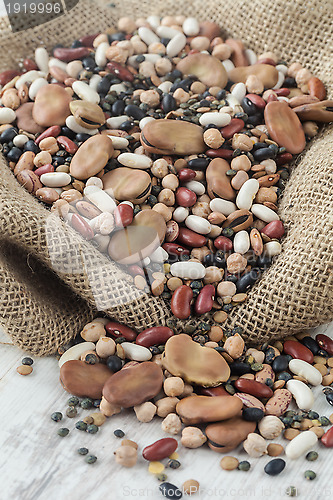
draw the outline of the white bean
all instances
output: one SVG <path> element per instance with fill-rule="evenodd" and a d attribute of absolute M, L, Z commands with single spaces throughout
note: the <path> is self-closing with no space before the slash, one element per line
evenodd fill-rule
<path fill-rule="evenodd" d="M 168 253 L 161 247 L 159 247 L 149 256 L 151 261 L 156 263 L 162 263 L 169 259 L 168 258 Z"/>
<path fill-rule="evenodd" d="M 216 112 L 216 113 L 212 112 L 208 112 L 203 114 L 202 115 L 199 119 L 199 121 L 202 126 L 206 126 L 210 124 L 213 124 L 219 127 L 223 127 L 229 124 L 231 120 L 231 116 L 229 114 L 225 113 Z"/>
<path fill-rule="evenodd" d="M 186 38 L 184 34 L 179 32 L 179 33 L 170 40 L 166 47 L 166 54 L 171 58 L 177 56 L 185 46 L 186 44 Z"/>
<path fill-rule="evenodd" d="M 128 147 L 129 142 L 126 138 L 109 135 L 108 136 L 109 138 L 112 142 L 114 149 L 124 149 Z"/>
<path fill-rule="evenodd" d="M 66 65 L 66 72 L 69 76 L 73 78 L 77 78 L 80 72 L 83 68 L 82 62 L 79 60 L 75 60 L 70 62 Z"/>
<path fill-rule="evenodd" d="M 14 110 L 10 108 L 4 107 L 2 108 L 0 108 L 0 125 L 4 124 L 8 124 L 13 122 L 16 118 L 16 114 Z"/>
<path fill-rule="evenodd" d="M 145 155 L 143 155 L 132 153 L 121 153 L 117 158 L 118 162 L 125 166 L 130 168 L 141 169 L 147 169 L 151 167 L 152 163 L 152 159 Z"/>
<path fill-rule="evenodd" d="M 152 121 L 156 120 L 152 117 L 147 117 L 149 116 L 142 118 L 139 123 L 139 126 L 141 130 L 143 130 L 144 126 L 151 121 Z"/>
<path fill-rule="evenodd" d="M 147 22 L 149 23 L 152 28 L 156 30 L 160 24 L 160 20 L 159 16 L 155 15 L 152 15 L 147 18 Z"/>
<path fill-rule="evenodd" d="M 110 86 L 109 92 L 117 92 L 115 93 L 119 94 L 126 91 L 127 89 L 125 85 L 121 83 L 117 83 L 119 84 L 114 84 Z"/>
<path fill-rule="evenodd" d="M 176 262 L 170 266 L 170 271 L 172 275 L 177 277 L 195 280 L 204 278 L 206 273 L 206 269 L 201 263 L 188 261 L 182 262 Z"/>
<path fill-rule="evenodd" d="M 199 24 L 196 18 L 192 17 L 189 17 L 184 20 L 182 27 L 184 32 L 187 36 L 195 36 L 199 34 L 200 28 Z"/>
<path fill-rule="evenodd" d="M 35 51 L 35 61 L 40 71 L 41 71 L 47 74 L 49 69 L 48 63 L 49 61 L 49 56 L 47 50 L 43 47 L 37 47 Z"/>
<path fill-rule="evenodd" d="M 272 88 L 273 90 L 281 88 L 284 82 L 285 78 L 285 74 L 283 72 L 279 71 L 278 72 L 278 80 L 276 84 Z"/>
<path fill-rule="evenodd" d="M 156 43 L 160 42 L 160 39 L 159 38 L 153 31 L 146 27 L 140 27 L 138 30 L 138 34 L 142 41 L 148 45 L 153 44 L 151 43 Z"/>
<path fill-rule="evenodd" d="M 288 67 L 287 66 L 283 64 L 280 64 L 276 66 L 276 68 L 277 70 L 285 75 L 286 75 L 288 71 Z"/>
<path fill-rule="evenodd" d="M 225 59 L 227 60 L 222 61 L 222 64 L 227 72 L 227 73 L 236 67 L 234 66 L 233 62 L 229 59 Z"/>
<path fill-rule="evenodd" d="M 253 178 L 248 180 L 243 184 L 238 193 L 236 200 L 236 206 L 240 209 L 250 210 L 254 199 L 258 191 L 260 186 L 258 180 Z"/>
<path fill-rule="evenodd" d="M 272 257 L 280 254 L 282 249 L 281 244 L 277 241 L 272 241 L 264 244 L 264 254 L 268 257 Z"/>
<path fill-rule="evenodd" d="M 88 200 L 96 206 L 103 212 L 108 212 L 113 213 L 117 205 L 113 199 L 107 193 L 96 186 L 89 186 L 84 189 L 84 194 Z"/>
<path fill-rule="evenodd" d="M 77 123 L 73 115 L 69 115 L 66 119 L 66 126 L 70 129 L 76 133 L 83 133 L 91 135 L 94 135 L 98 133 L 98 129 L 88 129 L 83 127 Z"/>
<path fill-rule="evenodd" d="M 103 68 L 106 66 L 107 61 L 106 52 L 107 50 L 110 46 L 108 42 L 101 42 L 103 43 L 99 44 L 97 48 L 95 53 L 95 57 L 96 65 Z"/>
<path fill-rule="evenodd" d="M 91 350 L 95 350 L 95 344 L 92 342 L 84 342 L 75 345 L 68 349 L 60 358 L 58 362 L 59 368 L 66 362 L 72 360 L 79 360 L 82 354 L 87 351 Z"/>
<path fill-rule="evenodd" d="M 310 430 L 304 431 L 291 440 L 289 444 L 286 446 L 285 451 L 286 456 L 291 459 L 296 459 L 300 457 L 313 448 L 313 447 L 318 441 L 316 434 Z"/>
<path fill-rule="evenodd" d="M 251 210 L 254 215 L 258 218 L 268 223 L 276 220 L 280 220 L 279 217 L 276 212 L 262 204 L 253 204 Z"/>
<path fill-rule="evenodd" d="M 161 25 L 157 27 L 156 32 L 159 37 L 162 38 L 172 39 L 172 38 L 180 33 L 180 31 L 170 27 Z"/>
<path fill-rule="evenodd" d="M 162 92 L 167 93 L 169 92 L 173 84 L 173 83 L 169 81 L 164 81 L 166 82 L 162 82 L 158 87 Z"/>
<path fill-rule="evenodd" d="M 257 61 L 257 56 L 255 52 L 251 49 L 245 49 L 245 55 L 249 63 L 249 65 L 254 65 Z"/>
<path fill-rule="evenodd" d="M 63 187 L 71 183 L 71 177 L 68 173 L 62 172 L 51 172 L 49 173 L 45 173 L 40 176 L 40 180 L 42 184 L 48 187 Z"/>
<path fill-rule="evenodd" d="M 248 232 L 244 230 L 241 230 L 235 234 L 234 241 L 233 240 L 234 252 L 236 252 L 242 254 L 244 254 L 249 250 L 250 246 L 250 240 Z"/>
<path fill-rule="evenodd" d="M 40 88 L 48 84 L 47 80 L 45 78 L 39 77 L 41 78 L 38 78 L 32 82 L 29 88 L 28 94 L 30 99 L 33 100 L 35 100 L 35 98 Z"/>
<path fill-rule="evenodd" d="M 239 106 L 240 106 L 240 102 L 238 100 L 234 95 L 230 94 L 228 94 L 226 98 L 226 100 L 229 106 L 230 106 L 234 109 Z"/>
<path fill-rule="evenodd" d="M 309 387 L 304 383 L 298 380 L 292 379 L 287 382 L 286 387 L 290 391 L 294 398 L 299 409 L 305 410 L 306 411 L 310 410 L 313 406 L 314 401 L 314 397 L 313 393 Z"/>
<path fill-rule="evenodd" d="M 179 223 L 184 221 L 189 214 L 189 209 L 184 207 L 178 207 L 174 210 L 173 215 L 173 220 L 174 220 Z"/>
<path fill-rule="evenodd" d="M 68 64 L 56 58 L 51 58 L 49 61 L 48 65 L 50 69 L 52 66 L 56 66 L 65 71 L 66 71 L 67 65 Z M 46 76 L 45 74 L 44 76 Z"/>
<path fill-rule="evenodd" d="M 150 350 L 145 347 L 129 342 L 123 342 L 121 345 L 124 350 L 124 351 L 126 358 L 135 361 L 148 361 L 152 358 L 152 354 Z"/>
<path fill-rule="evenodd" d="M 29 138 L 25 135 L 23 134 L 19 134 L 14 137 L 13 142 L 14 145 L 19 148 L 23 147 L 26 142 L 28 142 Z"/>
<path fill-rule="evenodd" d="M 79 99 L 85 100 L 92 103 L 97 104 L 100 102 L 100 95 L 88 85 L 84 82 L 78 80 L 74 82 L 73 81 L 72 88 L 76 94 L 81 98 Z"/>
<path fill-rule="evenodd" d="M 247 93 L 246 85 L 244 83 L 240 82 L 234 86 L 234 87 L 231 93 L 238 101 L 240 104 L 241 102 Z"/>
<path fill-rule="evenodd" d="M 128 116 L 126 115 L 120 115 L 122 116 L 112 117 L 107 119 L 106 122 L 108 128 L 114 129 L 118 129 L 120 125 L 124 122 L 128 120 Z"/>
<path fill-rule="evenodd" d="M 196 215 L 189 215 L 185 220 L 185 224 L 188 228 L 197 233 L 202 234 L 208 234 L 211 230 L 211 225 L 208 220 Z"/>
<path fill-rule="evenodd" d="M 32 70 L 25 73 L 17 80 L 15 84 L 15 88 L 18 89 L 24 84 L 28 82 L 32 82 L 38 78 L 47 76 L 43 72 L 35 70 Z"/>
<path fill-rule="evenodd" d="M 199 196 L 200 196 L 204 194 L 206 190 L 204 185 L 200 182 L 193 180 L 187 182 L 183 185 L 192 191 Z"/>
<path fill-rule="evenodd" d="M 293 373 L 300 376 L 304 377 L 310 384 L 314 386 L 318 386 L 322 381 L 322 374 L 315 367 L 301 359 L 292 359 L 289 363 L 289 370 Z"/>
<path fill-rule="evenodd" d="M 219 212 L 226 216 L 228 216 L 232 213 L 236 211 L 237 209 L 236 205 L 233 202 L 225 200 L 221 198 L 215 198 L 210 201 L 210 209 L 214 212 Z"/>
<path fill-rule="evenodd" d="M 89 85 L 89 87 L 93 89 L 93 90 L 97 92 L 97 89 L 99 84 L 102 79 L 101 75 L 95 74 L 90 78 Z"/>

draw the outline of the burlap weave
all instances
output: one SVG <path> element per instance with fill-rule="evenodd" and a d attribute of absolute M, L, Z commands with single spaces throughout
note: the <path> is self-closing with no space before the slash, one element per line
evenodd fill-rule
<path fill-rule="evenodd" d="M 171 315 L 168 305 L 161 299 L 140 294 L 125 273 L 72 230 L 58 220 L 40 203 L 20 187 L 2 158 L 0 164 L 0 225 L 1 245 L 0 268 L 1 278 L 0 321 L 17 345 L 37 355 L 53 353 L 60 344 L 69 340 L 101 309 L 111 317 L 139 330 L 155 324 L 164 324 Z M 250 292 L 247 303 L 237 308 L 230 314 L 226 327 L 242 325 L 248 340 L 254 343 L 284 336 L 332 320 L 333 314 L 332 244 L 333 240 L 333 199 L 332 130 L 327 128 L 311 144 L 295 167 L 279 208 L 279 213 L 288 230 L 283 242 L 283 252 Z M 17 34 L 11 33 L 6 20 L 0 21 L 1 70 L 16 67 L 19 60 L 32 55 L 37 44 L 43 44 L 49 49 L 59 41 L 65 45 L 84 34 L 97 32 L 113 27 L 121 14 L 139 17 L 156 13 L 162 15 L 180 13 L 216 21 L 222 26 L 225 35 L 241 38 L 247 46 L 258 52 L 273 50 L 288 62 L 299 61 L 323 80 L 331 94 L 332 82 L 330 63 L 332 59 L 332 3 L 325 0 L 251 0 L 212 0 L 208 2 L 185 0 L 180 3 L 173 0 L 118 0 L 106 8 L 88 0 L 82 0 L 69 14 L 42 26 Z M 178 321 L 178 330 L 184 325 Z"/>

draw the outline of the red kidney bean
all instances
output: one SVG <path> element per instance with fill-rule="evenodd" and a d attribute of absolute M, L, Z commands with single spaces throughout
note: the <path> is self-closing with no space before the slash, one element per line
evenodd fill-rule
<path fill-rule="evenodd" d="M 268 97 L 267 99 L 267 103 L 271 102 L 278 101 L 278 98 L 276 94 L 275 93 L 271 93 Z"/>
<path fill-rule="evenodd" d="M 320 101 L 325 100 L 327 93 L 326 94 L 326 89 L 323 83 L 319 78 L 315 77 L 311 77 L 308 82 L 309 95 L 312 96 L 317 97 Z"/>
<path fill-rule="evenodd" d="M 283 225 L 282 221 L 273 221 L 269 223 L 261 230 L 261 234 L 262 232 L 270 238 L 274 238 L 279 239 L 284 235 L 285 231 L 284 225 Z"/>
<path fill-rule="evenodd" d="M 197 197 L 195 193 L 189 189 L 184 187 L 181 187 L 177 189 L 176 194 L 176 201 L 180 206 L 185 207 L 191 207 L 196 203 L 197 199 Z"/>
<path fill-rule="evenodd" d="M 129 273 L 134 276 L 138 275 L 145 276 L 145 274 L 143 268 L 138 265 L 135 264 L 128 267 L 128 269 Z"/>
<path fill-rule="evenodd" d="M 193 292 L 191 288 L 186 285 L 182 285 L 175 290 L 172 296 L 171 301 L 171 309 L 174 315 L 175 316 L 180 319 L 186 319 L 190 316 L 191 312 L 191 303 L 193 296 Z"/>
<path fill-rule="evenodd" d="M 78 146 L 72 140 L 65 136 L 58 136 L 57 139 L 57 143 L 61 146 L 70 154 L 76 154 L 74 153 L 78 150 Z"/>
<path fill-rule="evenodd" d="M 188 55 L 195 54 L 195 53 L 199 53 L 199 50 L 195 49 L 191 49 L 188 53 Z"/>
<path fill-rule="evenodd" d="M 125 203 L 120 203 L 116 208 L 113 214 L 115 219 L 115 223 L 117 227 L 126 227 L 132 223 L 134 214 L 133 209 L 129 204 Z"/>
<path fill-rule="evenodd" d="M 41 141 L 42 140 L 49 137 L 58 137 L 61 132 L 61 127 L 57 125 L 47 128 L 44 132 L 43 132 L 39 135 L 35 141 L 36 144 L 38 145 Z"/>
<path fill-rule="evenodd" d="M 83 238 L 89 241 L 90 240 L 94 237 L 94 232 L 88 223 L 78 214 L 73 214 L 71 221 L 72 226 L 76 231 L 80 233 Z"/>
<path fill-rule="evenodd" d="M 25 70 L 28 71 L 34 70 L 38 70 L 38 67 L 36 63 L 32 59 L 28 58 L 27 58 L 23 60 L 23 65 Z"/>
<path fill-rule="evenodd" d="M 71 48 L 58 47 L 54 49 L 53 53 L 54 57 L 62 61 L 66 62 L 70 62 L 74 60 L 81 59 L 90 55 L 91 51 L 89 48 L 85 47 Z"/>
<path fill-rule="evenodd" d="M 264 58 L 259 60 L 258 60 L 256 64 L 267 64 L 269 65 L 276 66 L 276 63 L 273 59 L 269 58 Z"/>
<path fill-rule="evenodd" d="M 54 172 L 54 168 L 52 164 L 46 164 L 36 169 L 34 172 L 39 177 L 45 173 L 49 173 Z"/>
<path fill-rule="evenodd" d="M 185 255 L 189 255 L 190 253 L 191 252 L 187 249 L 176 243 L 164 243 L 162 246 L 163 249 L 170 255 L 176 255 L 178 256 L 183 254 Z"/>
<path fill-rule="evenodd" d="M 256 381 L 243 378 L 240 378 L 234 382 L 235 387 L 240 391 L 254 396 L 260 398 L 270 398 L 274 395 L 272 389 L 265 384 Z"/>
<path fill-rule="evenodd" d="M 196 300 L 195 305 L 195 310 L 197 314 L 201 315 L 211 311 L 213 305 L 215 294 L 215 287 L 212 285 L 205 285 L 201 290 Z"/>
<path fill-rule="evenodd" d="M 111 62 L 108 62 L 106 67 L 110 72 L 111 73 L 117 76 L 120 80 L 132 82 L 134 79 L 134 75 L 127 69 L 120 64 L 114 61 L 109 61 Z"/>
<path fill-rule="evenodd" d="M 320 347 L 326 351 L 332 356 L 333 356 L 333 340 L 329 337 L 323 334 L 320 334 L 316 335 L 316 340 Z"/>
<path fill-rule="evenodd" d="M 290 89 L 288 88 L 279 88 L 281 89 L 276 89 L 273 91 L 277 94 L 275 95 L 287 97 L 290 93 Z"/>
<path fill-rule="evenodd" d="M 226 126 L 220 129 L 221 133 L 225 140 L 226 139 L 230 139 L 234 134 L 239 132 L 244 128 L 245 124 L 243 120 L 238 118 L 232 118 L 229 124 Z"/>
<path fill-rule="evenodd" d="M 0 73 L 0 85 L 4 86 L 5 85 L 11 81 L 11 80 L 17 76 L 21 75 L 21 73 L 15 70 L 6 70 Z"/>
<path fill-rule="evenodd" d="M 285 353 L 290 355 L 295 359 L 300 359 L 307 362 L 311 364 L 313 363 L 313 359 L 314 357 L 312 352 L 305 346 L 299 342 L 297 341 L 289 340 L 284 343 L 283 349 Z"/>
<path fill-rule="evenodd" d="M 263 98 L 256 94 L 247 94 L 245 97 L 249 99 L 258 109 L 264 109 L 266 105 L 266 103 Z"/>
<path fill-rule="evenodd" d="M 124 337 L 127 339 L 125 340 L 133 341 L 137 338 L 137 333 L 135 331 L 128 327 L 120 323 L 112 321 L 111 321 L 105 325 L 105 328 L 107 332 L 108 333 L 114 337 Z"/>
<path fill-rule="evenodd" d="M 96 34 L 82 36 L 79 40 L 84 47 L 88 47 L 93 48 L 93 42 L 95 39 L 99 34 L 100 33 L 94 33 Z"/>
<path fill-rule="evenodd" d="M 278 167 L 279 166 L 290 163 L 292 161 L 293 157 L 294 156 L 290 153 L 283 153 L 279 155 L 278 155 L 275 160 Z"/>
<path fill-rule="evenodd" d="M 206 155 L 211 158 L 222 158 L 228 160 L 232 159 L 233 155 L 233 150 L 224 149 L 220 148 L 222 149 L 215 149 L 217 150 L 211 149 L 210 149 L 206 151 Z"/>
<path fill-rule="evenodd" d="M 72 87 L 72 84 L 76 81 L 78 81 L 74 78 L 69 77 L 65 79 L 64 82 L 65 86 L 70 87 Z"/>
<path fill-rule="evenodd" d="M 189 229 L 181 227 L 180 229 L 179 227 L 179 234 L 177 239 L 179 243 L 188 246 L 192 248 L 200 248 L 206 244 L 207 240 L 207 238 L 203 235 L 197 233 Z"/>
<path fill-rule="evenodd" d="M 222 250 L 226 252 L 228 251 L 232 251 L 233 247 L 233 242 L 228 238 L 224 236 L 218 236 L 214 241 L 214 245 L 217 249 Z"/>
<path fill-rule="evenodd" d="M 326 447 L 331 448 L 333 447 L 333 427 L 332 427 L 322 436 L 321 440 L 322 444 Z"/>
<path fill-rule="evenodd" d="M 170 456 L 173 452 L 174 453 L 178 446 L 177 440 L 173 438 L 163 438 L 144 448 L 142 452 L 142 457 L 149 461 L 159 461 Z"/>
<path fill-rule="evenodd" d="M 153 327 L 146 329 L 139 334 L 136 339 L 136 344 L 146 347 L 163 344 L 171 337 L 175 334 L 169 327 L 161 326 L 156 326 L 158 327 Z"/>
<path fill-rule="evenodd" d="M 181 169 L 178 173 L 178 177 L 180 181 L 180 182 L 184 182 L 189 181 L 195 178 L 196 177 L 196 173 L 194 170 L 187 168 L 183 168 L 185 169 Z"/>
<path fill-rule="evenodd" d="M 196 393 L 200 394 L 199 395 L 211 396 L 213 397 L 218 396 L 231 395 L 224 389 L 223 385 L 212 388 L 198 387 L 196 389 Z"/>

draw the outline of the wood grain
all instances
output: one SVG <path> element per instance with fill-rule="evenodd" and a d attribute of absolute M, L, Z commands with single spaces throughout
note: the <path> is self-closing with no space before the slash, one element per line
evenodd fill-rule
<path fill-rule="evenodd" d="M 158 489 L 159 481 L 148 473 L 148 464 L 139 453 L 138 465 L 131 469 L 122 468 L 115 463 L 113 452 L 120 444 L 120 440 L 114 436 L 113 431 L 118 428 L 124 429 L 127 438 L 135 440 L 139 445 L 139 450 L 158 439 L 168 437 L 161 429 L 161 419 L 155 417 L 154 421 L 146 424 L 138 422 L 133 411 L 129 410 L 108 419 L 95 436 L 74 429 L 76 421 L 90 413 L 80 408 L 77 418 L 70 419 L 65 416 L 61 422 L 55 423 L 50 418 L 50 414 L 56 410 L 65 413 L 68 396 L 58 382 L 59 372 L 55 357 L 35 359 L 33 373 L 25 378 L 15 371 L 25 353 L 13 346 L 1 345 L 0 368 L 0 393 L 2 422 L 0 434 L 0 500 L 78 500 L 82 498 L 93 500 L 105 499 L 110 500 L 142 498 L 156 500 L 163 498 Z M 188 450 L 179 445 L 179 459 L 182 465 L 178 470 L 166 469 L 169 481 L 180 487 L 185 480 L 192 478 L 198 480 L 202 490 L 192 498 L 201 499 L 267 499 L 271 500 L 287 498 L 285 491 L 288 486 L 292 485 L 298 488 L 298 497 L 313 500 L 331 500 L 333 496 L 332 474 L 333 451 L 318 445 L 314 448 L 320 453 L 317 462 L 307 462 L 304 457 L 295 461 L 287 460 L 286 470 L 277 477 L 269 477 L 262 470 L 270 458 L 251 459 L 241 447 L 229 454 L 251 462 L 251 469 L 247 472 L 222 470 L 218 464 L 223 456 L 203 447 L 196 450 Z M 314 409 L 321 415 L 329 416 L 333 411 L 333 407 L 328 405 L 320 387 L 315 389 L 316 399 Z M 89 466 L 76 450 L 84 445 L 99 458 L 95 464 Z M 302 476 L 306 469 L 313 469 L 317 474 L 317 480 L 308 483 Z M 61 438 L 56 434 L 59 427 L 67 427 L 71 430 L 67 437 Z M 333 336 L 333 323 L 316 330 Z M 7 342 L 6 334 L 0 333 L 0 341 Z M 286 445 L 286 440 L 278 439 L 273 441 Z"/>

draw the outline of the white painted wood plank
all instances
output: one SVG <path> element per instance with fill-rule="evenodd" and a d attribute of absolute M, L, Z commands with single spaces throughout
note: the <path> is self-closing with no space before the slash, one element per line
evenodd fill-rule
<path fill-rule="evenodd" d="M 167 435 L 163 433 L 160 427 L 162 419 L 155 417 L 154 421 L 147 424 L 139 423 L 131 409 L 109 419 L 95 436 L 74 429 L 75 422 L 90 412 L 80 409 L 78 417 L 71 419 L 64 417 L 61 423 L 52 422 L 49 415 L 54 411 L 65 411 L 68 394 L 64 392 L 58 381 L 59 372 L 55 357 L 35 359 L 34 372 L 28 377 L 20 376 L 15 372 L 23 353 L 15 347 L 1 346 L 0 383 L 0 396 L 2 404 L 2 424 L 0 434 L 0 475 L 1 479 L 0 500 L 77 500 L 84 498 L 91 500 L 105 498 L 109 500 L 142 498 L 156 500 L 163 498 L 158 490 L 159 482 L 147 472 L 148 463 L 139 455 L 138 465 L 131 469 L 122 468 L 115 463 L 113 452 L 121 442 L 112 433 L 117 428 L 122 428 L 128 438 L 138 442 L 140 451 L 147 445 Z M 241 448 L 231 454 L 242 460 L 249 460 L 252 466 L 249 472 L 234 471 L 228 472 L 221 470 L 219 462 L 224 455 L 217 454 L 205 447 L 195 450 L 188 450 L 180 446 L 179 453 L 182 466 L 177 470 L 166 469 L 168 480 L 179 486 L 186 480 L 191 478 L 199 480 L 202 489 L 199 495 L 192 497 L 197 499 L 248 498 L 277 500 L 285 497 L 286 486 L 293 485 L 299 488 L 299 498 L 317 500 L 331 500 L 333 496 L 332 478 L 333 451 L 318 445 L 319 459 L 312 463 L 302 458 L 296 461 L 287 460 L 287 467 L 281 475 L 274 478 L 264 475 L 263 468 L 270 458 L 251 459 Z M 316 400 L 314 409 L 322 415 L 329 416 L 333 411 L 333 407 L 328 405 L 320 388 L 315 388 Z M 81 446 L 89 447 L 90 452 L 98 456 L 98 462 L 89 466 L 76 451 Z M 302 477 L 305 469 L 313 469 L 318 475 L 317 480 L 309 483 Z M 56 433 L 60 426 L 68 426 L 71 434 L 61 439 Z M 318 331 L 333 336 L 333 325 L 321 327 Z M 287 440 L 274 440 L 286 446 Z"/>

